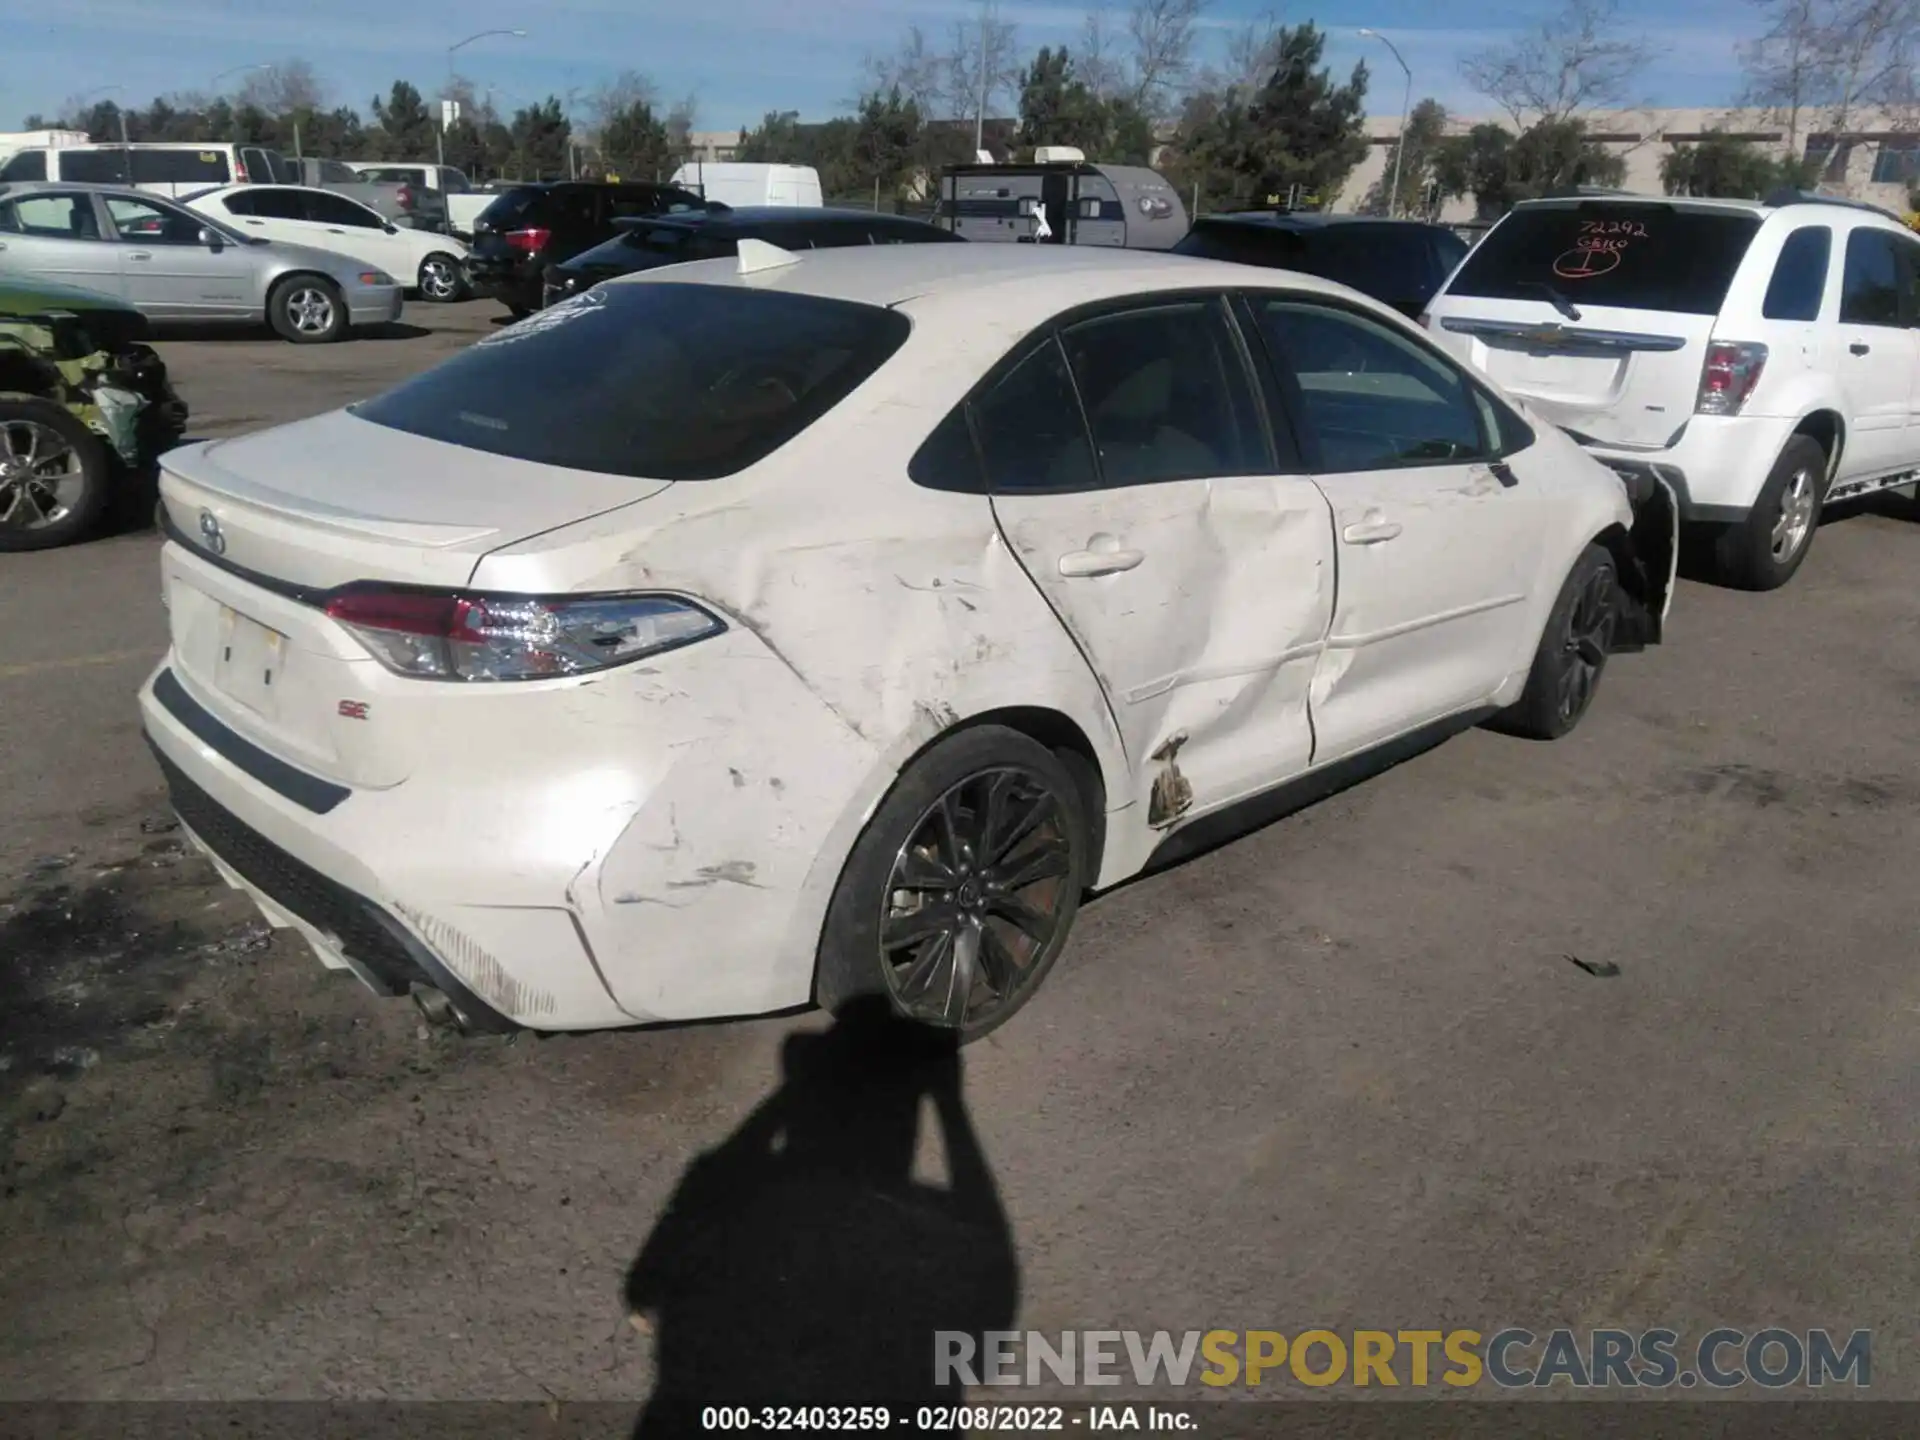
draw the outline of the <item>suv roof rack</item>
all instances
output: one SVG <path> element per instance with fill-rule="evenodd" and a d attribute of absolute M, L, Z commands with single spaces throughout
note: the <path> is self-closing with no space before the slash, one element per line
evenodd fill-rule
<path fill-rule="evenodd" d="M 1642 198 L 1659 198 L 1642 196 L 1635 192 L 1619 188 L 1586 186 L 1575 186 L 1555 189 L 1539 197 L 1546 199 L 1619 197 Z"/>
<path fill-rule="evenodd" d="M 1770 193 L 1762 202 L 1769 207 L 1776 208 L 1804 204 L 1830 205 L 1873 213 L 1899 222 L 1899 217 L 1883 207 L 1866 201 L 1790 188 L 1784 188 Z"/>

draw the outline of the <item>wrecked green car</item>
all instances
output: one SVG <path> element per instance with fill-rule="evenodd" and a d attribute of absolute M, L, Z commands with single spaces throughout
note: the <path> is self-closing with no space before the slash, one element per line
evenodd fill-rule
<path fill-rule="evenodd" d="M 149 322 L 117 298 L 74 287 L 15 276 L 0 276 L 0 552 L 49 548 L 84 539 L 103 523 L 115 503 L 184 432 L 188 412 L 168 382 L 164 361 L 143 342 Z"/>

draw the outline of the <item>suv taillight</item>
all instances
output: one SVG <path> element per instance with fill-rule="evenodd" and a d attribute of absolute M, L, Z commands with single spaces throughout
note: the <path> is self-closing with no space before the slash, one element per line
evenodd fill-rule
<path fill-rule="evenodd" d="M 396 202 L 403 210 L 411 210 L 414 206 L 414 196 L 409 186 L 402 184 L 396 193 Z"/>
<path fill-rule="evenodd" d="M 1760 379 L 1768 353 L 1766 345 L 1734 342 L 1711 342 L 1708 347 L 1700 381 L 1695 413 L 1711 415 L 1738 415 Z"/>
<path fill-rule="evenodd" d="M 546 246 L 552 233 L 549 228 L 531 227 L 508 232 L 503 238 L 510 248 L 530 256 L 540 253 Z"/>
<path fill-rule="evenodd" d="M 250 178 L 244 160 L 236 158 L 234 169 L 236 183 L 250 183 Z"/>

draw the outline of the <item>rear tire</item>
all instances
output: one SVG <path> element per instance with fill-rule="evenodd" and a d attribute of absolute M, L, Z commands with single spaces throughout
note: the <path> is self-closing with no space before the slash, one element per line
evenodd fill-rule
<path fill-rule="evenodd" d="M 332 282 L 316 276 L 296 275 L 287 277 L 276 283 L 268 298 L 268 319 L 275 331 L 288 341 L 298 344 L 327 343 L 342 340 L 349 331 L 349 318 L 345 303 L 338 288 Z"/>
<path fill-rule="evenodd" d="M 1605 668 L 1616 622 L 1618 577 L 1614 561 L 1603 547 L 1591 543 L 1580 555 L 1568 575 L 1550 613 L 1521 699 L 1488 722 L 1488 728 L 1524 738 L 1555 741 L 1573 730 L 1590 707 Z"/>
<path fill-rule="evenodd" d="M 1829 456 L 1812 438 L 1796 434 L 1784 448 L 1746 520 L 1727 526 L 1714 537 L 1711 567 L 1714 581 L 1727 587 L 1756 592 L 1781 588 L 1794 576 L 1810 549 L 1824 503 Z"/>
<path fill-rule="evenodd" d="M 957 732 L 933 745 L 904 770 L 854 845 L 829 907 L 817 960 L 816 999 L 838 1014 L 883 997 L 896 1017 L 975 1040 L 1005 1022 L 1031 999 L 1063 949 L 1091 870 L 1089 831 L 1079 782 L 1051 750 L 1015 730 L 988 725 Z"/>
<path fill-rule="evenodd" d="M 456 257 L 444 252 L 432 252 L 422 261 L 417 278 L 417 287 L 422 299 L 435 304 L 454 303 L 466 297 L 466 285 L 464 273 Z"/>
<path fill-rule="evenodd" d="M 511 317 L 514 321 L 523 320 L 533 313 L 532 307 L 509 303 L 507 308 Z"/>
<path fill-rule="evenodd" d="M 113 481 L 113 462 L 103 441 L 61 405 L 44 399 L 0 399 L 0 553 L 56 548 L 88 537 L 99 525 L 108 507 Z"/>

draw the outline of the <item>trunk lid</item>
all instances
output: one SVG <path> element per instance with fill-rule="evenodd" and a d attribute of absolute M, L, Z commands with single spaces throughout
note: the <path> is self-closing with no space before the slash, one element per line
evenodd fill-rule
<path fill-rule="evenodd" d="M 181 447 L 164 456 L 161 491 L 169 528 L 184 545 L 214 554 L 219 561 L 297 589 L 322 590 L 360 579 L 456 587 L 466 584 L 480 558 L 490 550 L 647 498 L 668 482 L 542 466 L 404 432 L 338 411 L 254 435 Z"/>
<path fill-rule="evenodd" d="M 1581 198 L 1517 206 L 1472 252 L 1428 308 L 1432 332 L 1445 346 L 1582 440 L 1631 448 L 1665 448 L 1693 413 L 1706 353 L 1722 305 L 1763 217 L 1754 207 L 1709 202 Z"/>

